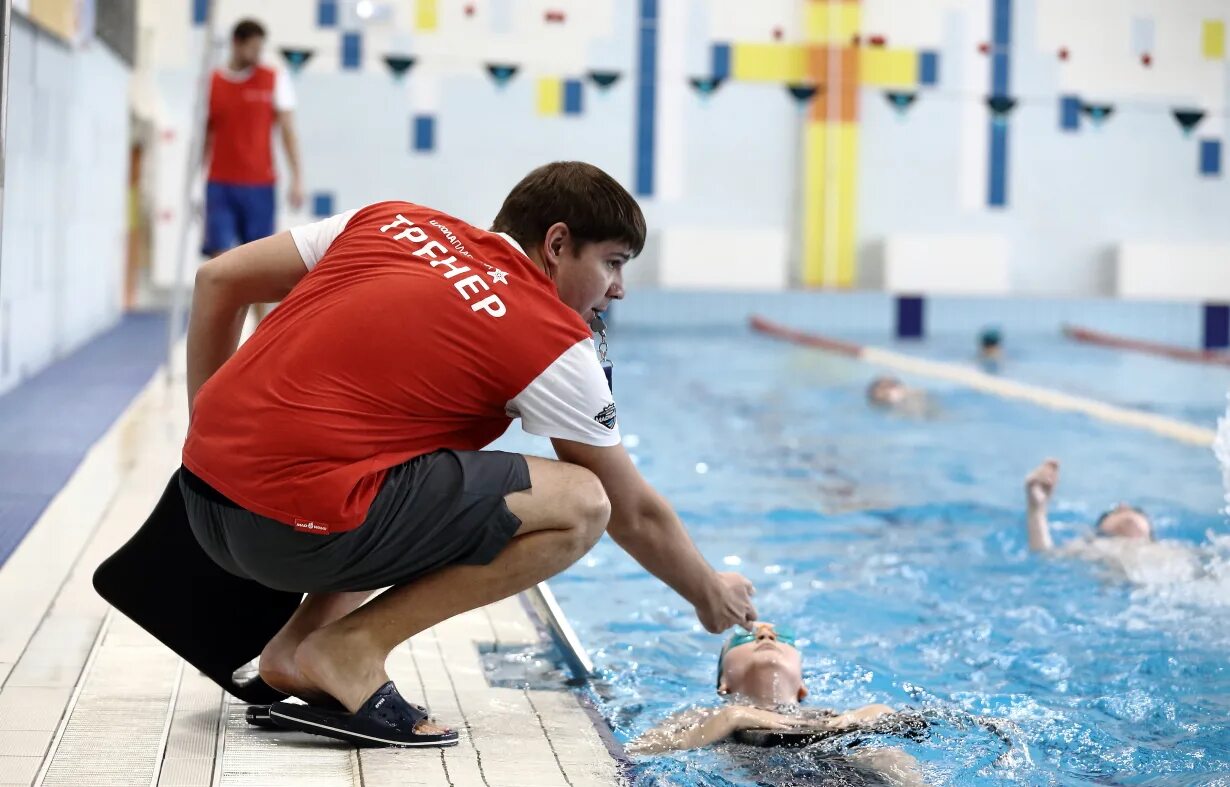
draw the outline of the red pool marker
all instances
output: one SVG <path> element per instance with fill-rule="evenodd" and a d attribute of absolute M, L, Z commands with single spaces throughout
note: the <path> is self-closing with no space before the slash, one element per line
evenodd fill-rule
<path fill-rule="evenodd" d="M 1101 346 L 1134 351 L 1185 361 L 1230 367 L 1230 355 L 1207 350 L 1199 350 L 1118 336 L 1066 324 L 1062 329 L 1065 336 L 1076 341 Z"/>

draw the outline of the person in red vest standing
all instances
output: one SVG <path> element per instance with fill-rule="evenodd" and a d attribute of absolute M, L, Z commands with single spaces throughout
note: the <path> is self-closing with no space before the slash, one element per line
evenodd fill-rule
<path fill-rule="evenodd" d="M 272 135 L 275 125 L 279 128 L 291 174 L 287 201 L 292 210 L 298 210 L 304 201 L 298 145 L 293 123 L 294 91 L 287 73 L 259 64 L 266 33 L 261 23 L 245 18 L 233 29 L 231 53 L 226 67 L 215 70 L 211 77 L 205 147 L 207 170 L 205 229 L 202 253 L 211 258 L 239 245 L 272 235 L 274 230 L 276 178 L 273 159 Z"/>

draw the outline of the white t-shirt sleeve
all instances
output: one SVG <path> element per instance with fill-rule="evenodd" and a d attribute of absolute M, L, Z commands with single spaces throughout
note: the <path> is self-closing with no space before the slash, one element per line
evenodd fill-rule
<path fill-rule="evenodd" d="M 294 110 L 296 99 L 292 81 L 285 69 L 278 68 L 275 72 L 274 107 L 276 111 L 280 112 Z"/>
<path fill-rule="evenodd" d="M 353 209 L 316 222 L 292 228 L 290 232 L 295 244 L 306 267 L 309 271 L 313 269 L 339 234 L 344 230 L 351 217 L 356 213 L 358 209 Z"/>
<path fill-rule="evenodd" d="M 520 418 L 525 432 L 549 438 L 560 438 L 596 446 L 612 446 L 621 443 L 614 401 L 591 339 L 583 339 L 562 354 L 505 407 L 509 417 Z"/>

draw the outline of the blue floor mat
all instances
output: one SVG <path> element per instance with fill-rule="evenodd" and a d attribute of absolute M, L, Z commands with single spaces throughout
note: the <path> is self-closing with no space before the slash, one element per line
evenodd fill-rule
<path fill-rule="evenodd" d="M 166 356 L 167 317 L 161 313 L 127 314 L 118 325 L 0 397 L 0 566 L 4 563 L 79 464 L 88 450 L 107 430 L 141 390 Z"/>

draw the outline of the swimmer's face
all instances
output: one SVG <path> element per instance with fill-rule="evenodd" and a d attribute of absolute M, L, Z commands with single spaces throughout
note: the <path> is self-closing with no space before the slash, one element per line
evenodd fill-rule
<path fill-rule="evenodd" d="M 1150 519 L 1142 512 L 1123 503 L 1119 503 L 1116 507 L 1107 512 L 1097 524 L 1098 535 L 1122 538 L 1130 538 L 1149 539 L 1152 535 L 1152 525 Z"/>
<path fill-rule="evenodd" d="M 232 44 L 233 50 L 233 60 L 240 69 L 246 69 L 259 63 L 265 41 L 264 37 L 258 35 L 250 37 L 243 41 L 233 40 Z"/>
<path fill-rule="evenodd" d="M 883 377 L 874 381 L 868 392 L 868 397 L 872 404 L 892 406 L 899 404 L 904 400 L 906 392 L 904 384 L 895 378 Z"/>
<path fill-rule="evenodd" d="M 808 693 L 803 681 L 801 654 L 797 648 L 779 640 L 773 624 L 757 622 L 753 631 L 755 638 L 751 641 L 734 646 L 727 651 L 722 662 L 718 693 L 742 695 L 759 704 L 770 705 L 800 702 Z"/>
<path fill-rule="evenodd" d="M 561 300 L 589 323 L 598 313 L 606 310 L 612 300 L 624 298 L 623 269 L 633 254 L 627 243 L 620 241 L 604 241 L 575 244 L 565 223 L 559 222 L 549 229 L 544 240 L 543 258 L 549 275 L 554 280 Z"/>

